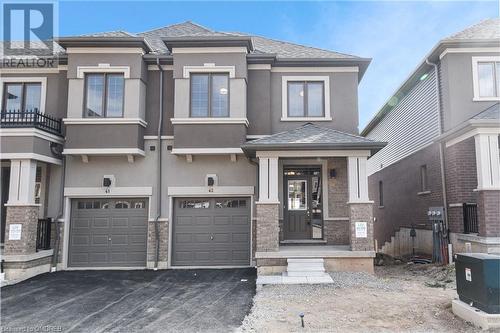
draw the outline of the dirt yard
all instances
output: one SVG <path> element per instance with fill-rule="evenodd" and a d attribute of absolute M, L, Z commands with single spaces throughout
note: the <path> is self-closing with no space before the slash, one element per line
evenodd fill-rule
<path fill-rule="evenodd" d="M 452 314 L 451 309 L 451 302 L 456 296 L 454 271 L 453 267 L 442 267 L 431 265 L 402 265 L 377 267 L 375 276 L 363 273 L 331 273 L 335 284 L 323 285 L 290 285 L 264 286 L 256 294 L 252 311 L 244 320 L 238 332 L 405 332 L 480 332 Z M 300 313 L 304 314 L 304 329 L 301 325 Z"/>

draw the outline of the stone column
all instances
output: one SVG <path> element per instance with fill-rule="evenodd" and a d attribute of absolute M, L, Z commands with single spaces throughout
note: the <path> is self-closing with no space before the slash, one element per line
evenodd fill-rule
<path fill-rule="evenodd" d="M 369 200 L 368 193 L 367 160 L 367 156 L 358 156 L 354 157 L 348 157 L 348 177 L 349 199 L 348 205 L 349 207 L 350 231 L 350 243 L 352 251 L 374 251 L 373 226 L 373 202 Z"/>
<path fill-rule="evenodd" d="M 259 157 L 259 198 L 256 204 L 256 217 L 257 221 L 256 230 L 256 251 L 278 251 L 279 247 L 279 210 L 278 187 L 278 179 L 279 175 L 278 168 L 278 157 Z"/>
<path fill-rule="evenodd" d="M 474 136 L 476 157 L 478 202 L 478 219 L 479 235 L 486 237 L 500 237 L 500 152 L 498 144 L 498 134 L 481 133 Z"/>
<path fill-rule="evenodd" d="M 6 205 L 7 209 L 6 224 L 5 247 L 4 255 L 18 255 L 31 254 L 36 252 L 36 241 L 37 227 L 39 212 L 39 205 L 35 204 L 34 198 L 35 192 L 36 166 L 36 161 L 32 160 L 11 160 L 9 192 L 9 198 Z"/>

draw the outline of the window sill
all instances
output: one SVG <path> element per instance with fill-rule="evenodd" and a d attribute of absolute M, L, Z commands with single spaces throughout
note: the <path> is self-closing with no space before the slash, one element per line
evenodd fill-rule
<path fill-rule="evenodd" d="M 426 194 L 431 194 L 431 191 L 421 191 L 423 192 L 418 192 L 417 195 L 419 196 L 428 195 Z"/>
<path fill-rule="evenodd" d="M 500 97 L 475 97 L 474 96 L 473 101 L 500 101 Z"/>
<path fill-rule="evenodd" d="M 138 124 L 146 128 L 147 124 L 143 119 L 137 118 L 64 118 L 63 120 L 64 124 L 68 125 L 91 124 Z"/>
<path fill-rule="evenodd" d="M 384 209 L 386 207 L 384 206 L 378 206 L 379 209 Z"/>
<path fill-rule="evenodd" d="M 172 124 L 229 124 L 245 124 L 247 127 L 249 124 L 247 118 L 235 118 L 227 117 L 223 118 L 223 117 L 218 118 L 214 117 L 207 117 L 205 118 L 201 117 L 193 118 L 172 118 L 171 120 Z"/>
<path fill-rule="evenodd" d="M 332 121 L 332 118 L 330 117 L 289 117 L 283 118 L 282 116 L 281 121 L 300 122 L 322 121 Z"/>

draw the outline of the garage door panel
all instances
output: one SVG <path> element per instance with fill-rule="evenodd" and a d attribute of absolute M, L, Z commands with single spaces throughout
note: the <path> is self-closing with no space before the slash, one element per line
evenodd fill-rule
<path fill-rule="evenodd" d="M 103 267 L 122 266 L 131 267 L 138 266 L 142 267 L 146 266 L 147 223 L 147 211 L 144 199 L 123 199 L 117 200 L 105 199 L 74 199 L 72 206 L 72 214 L 70 235 L 69 266 L 78 267 Z M 137 206 L 142 208 L 134 208 L 134 202 L 140 202 Z M 119 208 L 114 208 L 117 201 L 120 201 Z"/>
<path fill-rule="evenodd" d="M 97 217 L 99 218 L 94 218 L 92 222 L 92 228 L 108 228 L 109 226 L 109 218 L 105 217 Z"/>
<path fill-rule="evenodd" d="M 172 265 L 177 266 L 228 266 L 248 265 L 250 260 L 250 200 L 246 198 L 194 198 L 184 199 L 175 199 L 174 206 L 174 213 L 172 255 Z"/>
<path fill-rule="evenodd" d="M 249 234 L 245 233 L 233 233 L 232 236 L 232 241 L 233 243 L 237 243 L 241 242 L 248 243 L 249 241 Z"/>

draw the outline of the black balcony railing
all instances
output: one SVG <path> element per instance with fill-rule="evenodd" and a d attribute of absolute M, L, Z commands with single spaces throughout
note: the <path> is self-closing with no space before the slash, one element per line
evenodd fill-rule
<path fill-rule="evenodd" d="M 42 113 L 38 110 L 28 111 L 22 111 L 16 110 L 14 111 L 1 111 L 0 122 L 0 128 L 29 128 L 31 127 L 43 130 L 51 133 L 57 135 L 62 136 L 62 123 L 61 119 L 47 115 Z"/>
<path fill-rule="evenodd" d="M 39 219 L 38 221 L 37 230 L 36 247 L 36 251 L 45 250 L 49 250 L 51 246 L 51 224 L 52 220 L 49 218 L 45 219 Z"/>
<path fill-rule="evenodd" d="M 477 204 L 473 203 L 464 203 L 463 206 L 463 215 L 464 229 L 464 233 L 468 234 L 469 233 L 478 233 L 478 223 L 477 208 Z"/>

